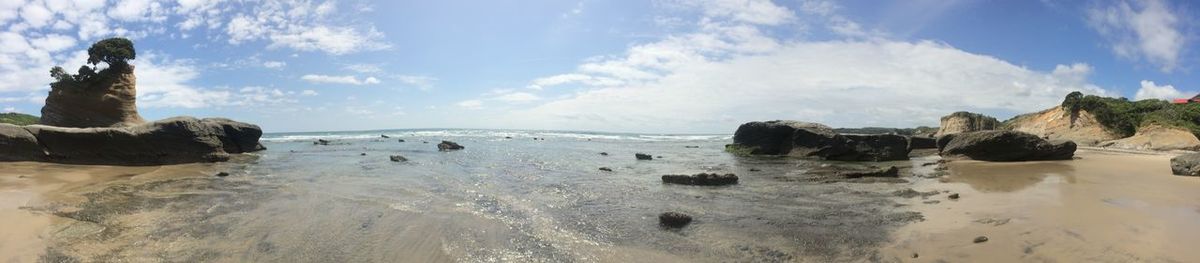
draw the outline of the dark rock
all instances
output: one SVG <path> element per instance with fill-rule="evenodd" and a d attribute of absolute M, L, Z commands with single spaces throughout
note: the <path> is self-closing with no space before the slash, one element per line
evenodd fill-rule
<path fill-rule="evenodd" d="M 699 146 L 685 146 L 685 148 L 699 148 Z"/>
<path fill-rule="evenodd" d="M 386 138 L 384 139 L 388 138 L 392 138 L 390 136 L 386 135 L 381 135 L 380 134 L 381 138 Z"/>
<path fill-rule="evenodd" d="M 751 168 L 747 170 L 753 172 L 761 171 L 760 169 L 756 168 Z"/>
<path fill-rule="evenodd" d="M 908 138 L 908 145 L 910 150 L 917 149 L 933 149 L 937 148 L 937 144 L 936 139 L 931 137 L 912 136 Z"/>
<path fill-rule="evenodd" d="M 955 200 L 960 198 L 960 195 L 957 193 L 953 193 L 948 196 L 949 199 Z"/>
<path fill-rule="evenodd" d="M 368 154 L 364 153 L 361 153 L 360 156 L 365 156 Z"/>
<path fill-rule="evenodd" d="M 514 137 L 509 136 L 507 136 L 503 138 L 507 139 L 511 139 Z"/>
<path fill-rule="evenodd" d="M 606 152 L 601 152 L 600 155 L 604 156 L 608 156 L 609 154 Z"/>
<path fill-rule="evenodd" d="M 1051 142 L 1031 134 L 1014 131 L 979 131 L 975 132 L 968 132 L 951 135 L 945 145 L 941 149 L 940 154 L 945 157 L 964 157 L 976 160 L 991 161 L 1025 161 L 1048 160 L 1071 160 L 1076 149 L 1075 143 L 1070 141 L 1057 141 Z"/>
<path fill-rule="evenodd" d="M 785 155 L 847 161 L 873 161 L 904 160 L 908 159 L 908 139 L 898 135 L 841 135 L 825 125 L 794 121 L 778 121 L 752 122 L 741 125 L 734 134 L 734 144 L 727 145 L 726 150 L 738 154 L 765 155 Z"/>
<path fill-rule="evenodd" d="M 657 156 L 654 158 L 658 159 L 662 159 L 665 157 L 661 156 Z"/>
<path fill-rule="evenodd" d="M 73 164 L 154 165 L 225 161 L 233 154 L 258 151 L 265 149 L 258 141 L 262 134 L 259 126 L 222 119 L 197 119 L 189 117 L 177 117 L 135 126 L 112 128 L 72 128 L 37 125 L 23 126 L 0 125 L 0 145 L 5 147 L 0 154 L 0 160 L 15 161 L 38 161 Z"/>
<path fill-rule="evenodd" d="M 466 148 L 454 142 L 448 141 L 443 141 L 437 145 L 439 151 L 445 151 L 460 150 Z"/>
<path fill-rule="evenodd" d="M 840 172 L 837 174 L 845 178 L 852 178 L 875 177 L 887 177 L 894 178 L 899 177 L 899 168 L 895 166 L 892 166 L 886 169 L 867 171 L 856 171 Z"/>
<path fill-rule="evenodd" d="M 940 193 L 938 191 L 922 192 L 917 191 L 913 189 L 909 188 L 904 190 L 898 190 L 893 192 L 893 195 L 900 197 L 906 198 L 921 197 L 926 197 L 936 195 Z"/>
<path fill-rule="evenodd" d="M 331 141 L 322 139 L 318 139 L 318 140 L 313 142 L 314 145 L 328 145 L 332 142 Z"/>
<path fill-rule="evenodd" d="M 693 220 L 691 216 L 685 214 L 674 212 L 666 212 L 659 215 L 659 221 L 660 225 L 667 227 L 674 228 L 680 228 L 690 224 L 692 220 Z"/>
<path fill-rule="evenodd" d="M 398 139 L 398 142 L 402 143 L 407 141 L 403 139 L 402 139 Z"/>
<path fill-rule="evenodd" d="M 1189 176 L 1200 176 L 1200 153 L 1190 153 L 1175 157 L 1170 160 L 1172 172 L 1176 175 Z"/>
<path fill-rule="evenodd" d="M 635 153 L 635 156 L 637 160 L 653 160 L 653 158 L 651 155 L 639 153 Z"/>
<path fill-rule="evenodd" d="M 711 174 L 707 173 L 700 173 L 693 175 L 663 175 L 661 179 L 663 183 L 672 184 L 694 185 L 713 186 L 737 184 L 738 182 L 738 177 L 733 173 L 723 175 L 714 173 Z"/>
<path fill-rule="evenodd" d="M 989 240 L 988 237 L 984 236 L 978 236 L 980 237 L 976 237 L 973 241 L 975 243 L 981 243 L 986 242 Z"/>
<path fill-rule="evenodd" d="M 229 173 L 225 172 L 220 172 L 215 175 L 218 177 L 226 177 L 230 175 Z"/>
<path fill-rule="evenodd" d="M 601 171 L 610 172 L 614 171 L 610 168 L 606 167 L 600 167 L 599 170 Z"/>
<path fill-rule="evenodd" d="M 919 254 L 914 252 L 911 257 L 914 258 L 919 258 Z"/>
<path fill-rule="evenodd" d="M 393 162 L 403 162 L 408 161 L 408 159 L 402 156 L 398 155 L 392 155 L 388 158 Z"/>

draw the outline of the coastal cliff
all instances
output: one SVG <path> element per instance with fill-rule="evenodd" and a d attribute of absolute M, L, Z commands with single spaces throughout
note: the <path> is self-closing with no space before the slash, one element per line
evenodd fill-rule
<path fill-rule="evenodd" d="M 1122 138 L 1121 136 L 1109 131 L 1097 120 L 1096 116 L 1085 110 L 1070 112 L 1060 106 L 1056 106 L 1039 112 L 1020 115 L 1004 122 L 1005 129 L 1029 133 L 1044 138 L 1054 140 L 1070 140 L 1082 145 L 1095 145 L 1101 142 Z"/>

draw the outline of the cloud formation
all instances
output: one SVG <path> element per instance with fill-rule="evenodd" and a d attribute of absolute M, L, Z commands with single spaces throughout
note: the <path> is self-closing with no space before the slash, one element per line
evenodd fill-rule
<path fill-rule="evenodd" d="M 358 77 L 350 75 L 338 76 L 314 74 L 309 74 L 301 76 L 301 79 L 312 83 L 340 84 L 353 85 L 369 85 L 382 83 L 381 81 L 374 77 L 367 77 L 360 80 Z"/>
<path fill-rule="evenodd" d="M 1089 26 L 1093 28 L 1108 40 L 1114 53 L 1125 58 L 1145 61 L 1155 65 L 1163 72 L 1171 72 L 1179 67 L 1181 58 L 1189 42 L 1187 37 L 1183 32 L 1185 24 L 1169 4 L 1161 0 L 1145 0 L 1127 1 L 1121 0 L 1107 6 L 1096 6 L 1088 10 L 1087 21 Z"/>

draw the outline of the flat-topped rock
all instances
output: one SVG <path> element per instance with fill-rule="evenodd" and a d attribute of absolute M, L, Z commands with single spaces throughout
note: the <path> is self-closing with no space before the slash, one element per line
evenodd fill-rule
<path fill-rule="evenodd" d="M 976 160 L 991 161 L 1026 161 L 1049 160 L 1071 160 L 1077 147 L 1073 141 L 1048 141 L 1028 133 L 1013 131 L 977 131 L 946 135 L 939 139 L 940 153 L 943 157 L 963 157 Z"/>
<path fill-rule="evenodd" d="M 775 120 L 777 121 L 751 122 L 739 126 L 734 136 L 734 143 L 727 146 L 727 151 L 739 154 L 762 155 L 783 155 L 819 158 L 829 160 L 856 161 L 883 161 L 908 159 L 909 143 L 907 138 L 897 135 L 844 135 L 836 133 L 832 128 L 821 124 L 796 121 Z"/>
<path fill-rule="evenodd" d="M 177 117 L 134 126 L 114 128 L 74 128 L 39 125 L 22 126 L 0 125 L 0 146 L 10 149 L 0 153 L 0 161 L 37 161 L 76 164 L 134 165 L 154 165 L 224 161 L 229 159 L 231 154 L 259 151 L 265 149 L 259 142 L 262 132 L 258 126 L 224 119 L 198 119 L 190 117 Z"/>

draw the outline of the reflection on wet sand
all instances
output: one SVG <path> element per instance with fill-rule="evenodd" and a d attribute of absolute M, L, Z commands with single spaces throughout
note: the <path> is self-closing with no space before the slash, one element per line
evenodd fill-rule
<path fill-rule="evenodd" d="M 1151 155 L 1081 150 L 1076 154 L 1081 158 L 1071 161 L 1024 163 L 954 162 L 944 183 L 931 180 L 919 183 L 914 188 L 922 191 L 937 190 L 960 194 L 962 198 L 951 200 L 942 195 L 929 198 L 941 202 L 926 204 L 927 200 L 913 199 L 909 206 L 925 215 L 926 220 L 903 227 L 893 235 L 893 244 L 884 249 L 890 261 L 905 262 L 1200 262 L 1200 252 L 1194 246 L 1200 242 L 1200 181 L 1193 177 L 1172 176 L 1169 169 L 1169 155 Z M 972 241 L 979 236 L 986 236 L 989 240 L 978 244 Z"/>

